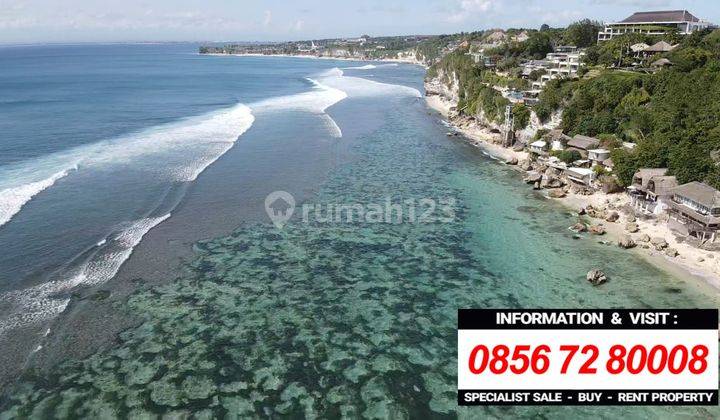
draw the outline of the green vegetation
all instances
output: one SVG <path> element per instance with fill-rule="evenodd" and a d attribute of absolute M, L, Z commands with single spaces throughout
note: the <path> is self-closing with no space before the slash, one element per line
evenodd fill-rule
<path fill-rule="evenodd" d="M 555 156 L 556 157 L 563 162 L 570 164 L 575 161 L 580 160 L 582 157 L 580 153 L 576 150 L 563 150 L 559 151 L 550 151 L 551 156 Z"/>
<path fill-rule="evenodd" d="M 488 55 L 496 57 L 500 61 L 503 59 L 507 60 L 512 58 L 517 59 L 542 59 L 549 53 L 553 51 L 553 42 L 559 40 L 561 32 L 559 30 L 551 29 L 546 31 L 528 31 L 529 38 L 523 42 L 508 42 L 501 45 L 486 52 Z"/>
<path fill-rule="evenodd" d="M 593 46 L 597 43 L 598 33 L 603 27 L 601 22 L 594 21 L 587 19 L 586 19 L 573 23 L 567 27 L 562 35 L 563 43 L 567 45 L 571 45 L 581 48 Z"/>
<path fill-rule="evenodd" d="M 514 129 L 523 129 L 527 127 L 530 121 L 531 113 L 530 109 L 524 105 L 520 104 L 515 104 L 512 109 L 513 118 L 514 124 Z"/>
<path fill-rule="evenodd" d="M 602 70 L 597 77 L 575 81 L 552 81 L 540 96 L 540 102 L 535 109 L 541 119 L 546 118 L 552 111 L 563 108 L 562 130 L 571 135 L 581 134 L 599 137 L 605 147 L 617 147 L 621 141 L 635 142 L 638 146 L 632 151 L 620 148 L 613 150 L 614 173 L 622 185 L 629 185 L 634 172 L 641 167 L 668 167 L 670 174 L 675 175 L 680 183 L 703 181 L 720 189 L 720 168 L 713 156 L 720 154 L 720 102 L 710 99 L 720 97 L 720 31 L 704 31 L 681 39 L 680 45 L 666 56 L 675 65 L 653 74 L 613 70 Z M 621 37 L 614 45 L 612 40 L 600 48 L 610 50 L 624 44 L 637 41 L 637 37 Z"/>

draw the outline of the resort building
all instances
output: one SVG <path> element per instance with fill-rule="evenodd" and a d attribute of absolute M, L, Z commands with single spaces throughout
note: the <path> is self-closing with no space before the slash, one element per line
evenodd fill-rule
<path fill-rule="evenodd" d="M 539 155 L 545 155 L 547 150 L 547 142 L 543 141 L 544 140 L 539 140 L 530 144 L 529 148 L 531 153 L 533 153 Z"/>
<path fill-rule="evenodd" d="M 483 50 L 478 52 L 469 52 L 465 54 L 472 58 L 474 63 L 478 64 L 482 64 L 485 68 L 491 68 L 495 67 L 495 63 L 491 56 L 485 56 Z"/>
<path fill-rule="evenodd" d="M 637 12 L 625 19 L 619 22 L 611 23 L 606 24 L 605 29 L 598 34 L 598 42 L 606 41 L 618 36 L 630 33 L 639 33 L 647 35 L 663 35 L 674 32 L 684 35 L 690 34 L 696 31 L 708 28 L 711 24 L 696 17 L 686 10 L 676 10 L 672 11 L 661 11 Z"/>
<path fill-rule="evenodd" d="M 644 168 L 639 170 L 634 174 L 632 183 L 628 188 L 628 194 L 630 198 L 631 205 L 635 208 L 643 212 L 658 214 L 667 209 L 667 203 L 672 195 L 671 191 L 678 185 L 675 177 L 666 175 L 668 168 Z"/>
<path fill-rule="evenodd" d="M 562 77 L 567 78 L 573 78 L 577 77 L 578 71 L 583 64 L 582 59 L 586 53 L 574 46 L 557 46 L 553 52 L 547 54 L 544 60 L 533 60 L 527 63 L 523 67 L 523 75 L 529 76 L 532 71 L 542 69 L 547 72 L 532 84 L 533 89 L 540 89 L 546 85 L 548 81 Z"/>
<path fill-rule="evenodd" d="M 588 150 L 588 158 L 591 162 L 592 166 L 598 165 L 605 166 L 605 161 L 609 160 L 610 156 L 610 151 L 605 149 L 599 148 L 601 149 L 594 149 Z"/>
<path fill-rule="evenodd" d="M 598 139 L 591 137 L 580 135 L 575 135 L 567 144 L 567 150 L 575 150 L 579 152 L 583 158 L 587 158 L 589 155 L 589 151 L 597 148 L 600 142 Z"/>
<path fill-rule="evenodd" d="M 696 237 L 704 241 L 707 240 L 714 241 L 720 225 L 720 192 L 706 184 L 699 182 L 691 182 L 671 189 L 672 196 L 669 202 L 670 227 L 682 234 Z"/>
<path fill-rule="evenodd" d="M 574 182 L 581 185 L 590 186 L 595 177 L 595 173 L 592 169 L 577 167 L 570 167 L 565 170 L 564 173 L 570 181 Z"/>

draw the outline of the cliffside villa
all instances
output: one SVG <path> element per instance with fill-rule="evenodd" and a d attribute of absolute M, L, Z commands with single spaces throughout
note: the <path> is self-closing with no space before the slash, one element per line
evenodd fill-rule
<path fill-rule="evenodd" d="M 579 152 L 583 158 L 587 158 L 589 154 L 589 151 L 598 147 L 600 142 L 598 139 L 592 137 L 581 135 L 575 135 L 567 144 L 567 150 L 575 150 Z"/>
<path fill-rule="evenodd" d="M 634 174 L 632 183 L 628 188 L 628 194 L 630 198 L 631 205 L 635 208 L 646 213 L 653 213 L 657 214 L 661 212 L 667 207 L 667 203 L 672 195 L 671 190 L 678 186 L 675 176 L 667 176 L 667 168 L 641 168 Z"/>
<path fill-rule="evenodd" d="M 709 240 L 714 243 L 717 232 L 720 227 L 720 192 L 706 184 L 699 182 L 692 182 L 672 188 L 668 212 L 670 216 L 670 228 L 682 234 L 696 237 L 703 241 Z"/>

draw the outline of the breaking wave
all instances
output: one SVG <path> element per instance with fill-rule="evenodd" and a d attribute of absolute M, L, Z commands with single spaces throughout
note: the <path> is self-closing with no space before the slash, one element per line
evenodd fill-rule
<path fill-rule="evenodd" d="M 12 219 L 12 217 L 20 211 L 22 207 L 36 195 L 54 184 L 58 180 L 68 175 L 71 170 L 76 170 L 78 165 L 74 165 L 71 169 L 63 170 L 54 174 L 47 178 L 15 187 L 7 188 L 0 192 L 0 227 Z"/>
<path fill-rule="evenodd" d="M 12 219 L 33 197 L 73 171 L 81 172 L 131 168 L 169 182 L 192 182 L 209 166 L 230 149 L 238 138 L 253 125 L 254 119 L 250 108 L 241 103 L 232 107 L 143 130 L 135 133 L 62 152 L 0 170 L 0 186 L 6 187 L 0 191 L 0 225 Z M 73 263 L 53 276 L 55 279 L 30 288 L 12 291 L 0 296 L 0 335 L 12 329 L 52 319 L 65 310 L 70 300 L 70 295 L 77 287 L 98 285 L 108 281 L 114 277 L 142 239 L 151 229 L 170 217 L 169 213 L 163 216 L 143 218 L 116 228 L 114 233 L 98 242 L 83 255 L 80 264 Z M 37 181 L 33 177 L 41 177 L 40 173 L 53 174 Z M 5 186 L 10 182 L 18 185 Z"/>
<path fill-rule="evenodd" d="M 312 90 L 296 94 L 272 98 L 258 102 L 252 105 L 253 111 L 260 112 L 266 111 L 301 110 L 317 114 L 322 118 L 330 133 L 334 137 L 338 138 L 342 137 L 342 131 L 338 125 L 326 111 L 331 106 L 347 98 L 347 93 L 341 90 L 327 86 L 312 78 L 305 79 L 313 85 Z"/>
<path fill-rule="evenodd" d="M 344 67 L 343 69 L 363 70 L 368 70 L 375 69 L 378 67 L 375 65 L 370 64 L 368 65 L 353 67 Z"/>
<path fill-rule="evenodd" d="M 51 319 L 64 311 L 70 301 L 70 293 L 79 286 L 91 286 L 105 283 L 114 277 L 124 263 L 131 255 L 134 249 L 151 229 L 170 217 L 170 213 L 163 216 L 140 219 L 120 228 L 118 232 L 98 243 L 93 251 L 92 255 L 84 264 L 65 275 L 64 279 L 47 282 L 30 288 L 8 292 L 0 297 L 0 335 L 11 329 L 30 325 Z"/>
<path fill-rule="evenodd" d="M 229 108 L 146 129 L 139 132 L 61 152 L 31 161 L 20 163 L 0 171 L 0 227 L 8 222 L 34 197 L 74 171 L 110 168 L 114 165 L 125 165 L 132 164 L 135 169 L 151 171 L 153 175 L 166 178 L 170 181 L 185 182 L 194 181 L 203 171 L 231 148 L 240 135 L 249 129 L 255 120 L 250 109 L 242 103 Z M 162 161 L 163 165 L 158 166 L 157 161 Z"/>
<path fill-rule="evenodd" d="M 346 76 L 340 68 L 333 68 L 320 75 L 317 79 L 326 87 L 341 90 L 351 97 L 366 97 L 389 96 L 409 96 L 419 98 L 423 96 L 417 89 L 406 86 L 379 82 L 359 77 Z"/>

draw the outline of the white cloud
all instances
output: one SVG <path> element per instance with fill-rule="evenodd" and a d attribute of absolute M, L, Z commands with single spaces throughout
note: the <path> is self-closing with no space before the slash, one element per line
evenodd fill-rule
<path fill-rule="evenodd" d="M 264 13 L 263 26 L 267 27 L 271 24 L 272 20 L 272 13 L 270 10 L 266 10 Z"/>
<path fill-rule="evenodd" d="M 141 14 L 130 15 L 123 13 L 108 13 L 48 10 L 41 13 L 34 13 L 32 17 L 8 13 L 0 15 L 0 29 L 33 29 L 38 28 L 62 30 L 68 29 L 81 30 L 140 30 L 144 29 L 161 30 L 182 30 L 187 28 L 232 29 L 247 28 L 247 23 L 239 20 L 197 11 L 180 11 L 169 13 L 157 13 L 149 9 Z"/>
<path fill-rule="evenodd" d="M 292 29 L 292 30 L 297 31 L 302 31 L 302 30 L 304 27 L 304 21 L 302 20 L 298 20 L 293 24 Z"/>
<path fill-rule="evenodd" d="M 466 20 L 476 14 L 489 12 L 495 5 L 495 0 L 460 0 L 452 14 L 447 17 L 448 22 L 461 22 Z"/>

